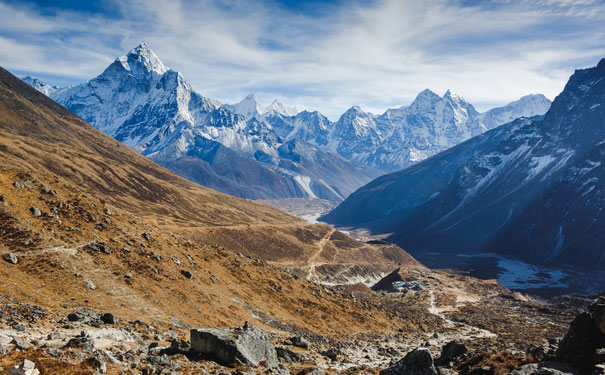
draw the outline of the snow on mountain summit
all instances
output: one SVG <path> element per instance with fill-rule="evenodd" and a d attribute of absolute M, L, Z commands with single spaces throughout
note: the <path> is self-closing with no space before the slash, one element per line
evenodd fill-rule
<path fill-rule="evenodd" d="M 247 119 L 256 118 L 259 120 L 264 120 L 264 118 L 270 115 L 279 115 L 289 117 L 294 116 L 301 112 L 298 108 L 286 106 L 276 99 L 267 107 L 263 107 L 256 94 L 249 94 L 244 99 L 237 103 L 224 105 L 235 113 L 245 116 Z"/>
<path fill-rule="evenodd" d="M 146 72 L 154 72 L 159 75 L 163 74 L 168 70 L 161 61 L 144 41 L 141 44 L 129 51 L 127 55 L 119 57 L 117 60 L 121 63 L 124 68 L 136 74 L 137 69 L 143 68 Z"/>

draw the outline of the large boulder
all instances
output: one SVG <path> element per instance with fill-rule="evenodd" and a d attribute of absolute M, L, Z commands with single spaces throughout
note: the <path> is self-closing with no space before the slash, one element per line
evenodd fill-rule
<path fill-rule="evenodd" d="M 605 296 L 601 296 L 595 303 L 591 304 L 588 308 L 591 315 L 601 333 L 605 334 Z"/>
<path fill-rule="evenodd" d="M 468 350 L 464 343 L 460 340 L 453 340 L 444 345 L 442 349 L 440 357 L 435 361 L 435 365 L 442 366 L 450 367 L 453 363 L 459 359 L 468 352 Z"/>
<path fill-rule="evenodd" d="M 252 327 L 245 326 L 240 328 L 210 329 L 193 329 L 190 331 L 191 339 L 191 347 L 192 351 L 198 352 L 209 356 L 219 363 L 226 365 L 241 363 L 245 365 L 256 367 L 262 362 L 266 363 L 267 367 L 272 368 L 277 367 L 277 355 L 274 347 L 262 330 Z"/>
<path fill-rule="evenodd" d="M 597 349 L 605 346 L 605 335 L 599 329 L 595 321 L 589 313 L 581 313 L 573 320 L 567 333 L 559 345 L 556 354 L 556 361 L 563 362 L 572 364 L 578 368 L 588 368 L 594 365 L 596 360 Z"/>
<path fill-rule="evenodd" d="M 379 375 L 439 375 L 434 364 L 432 356 L 427 348 L 418 348 L 408 353 L 404 358 L 400 360 L 391 367 L 381 371 Z"/>

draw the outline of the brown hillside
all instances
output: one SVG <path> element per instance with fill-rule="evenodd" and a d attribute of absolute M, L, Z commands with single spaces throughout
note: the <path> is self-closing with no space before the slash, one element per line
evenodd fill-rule
<path fill-rule="evenodd" d="M 318 279 L 334 278 L 340 282 L 346 281 L 345 276 L 360 274 L 375 278 L 404 264 L 419 267 L 417 263 L 399 248 L 361 244 L 337 232 L 331 234 L 329 226 L 311 225 L 266 205 L 225 195 L 190 182 L 161 167 L 110 137 L 102 133 L 44 95 L 38 92 L 0 67 L 0 153 L 5 167 L 13 167 L 23 171 L 33 171 L 47 173 L 77 186 L 110 204 L 127 210 L 151 223 L 201 243 L 219 243 L 229 250 L 259 257 L 290 267 L 302 267 L 306 273 Z M 335 269 L 326 269 L 331 265 L 337 265 Z"/>

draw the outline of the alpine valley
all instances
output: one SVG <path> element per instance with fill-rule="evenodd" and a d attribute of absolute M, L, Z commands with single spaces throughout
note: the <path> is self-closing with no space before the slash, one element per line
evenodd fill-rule
<path fill-rule="evenodd" d="M 546 114 L 529 118 L 520 118 L 471 139 L 401 171 L 383 176 L 360 188 L 323 219 L 336 225 L 370 229 L 375 234 L 382 234 L 418 257 L 439 253 L 442 260 L 449 259 L 446 254 L 473 254 L 483 256 L 488 253 L 524 261 L 529 263 L 575 271 L 605 271 L 605 254 L 602 247 L 605 242 L 605 201 L 603 197 L 605 176 L 603 157 L 605 153 L 605 58 L 595 67 L 575 71 Z M 593 290 L 602 290 L 603 278 L 591 273 L 585 278 L 591 281 Z M 574 282 L 581 278 L 572 273 L 570 279 Z"/>
<path fill-rule="evenodd" d="M 146 44 L 142 43 L 124 56 L 118 58 L 98 76 L 82 84 L 66 88 L 52 87 L 28 76 L 24 80 L 102 131 L 189 180 L 235 196 L 253 199 L 316 198 L 338 203 L 358 188 L 379 175 L 406 167 L 479 134 L 519 117 L 545 114 L 551 103 L 544 95 L 529 95 L 505 106 L 479 114 L 470 103 L 448 91 L 442 98 L 429 90 L 422 91 L 411 105 L 388 110 L 382 115 L 369 114 L 358 107 L 349 108 L 335 123 L 319 113 L 290 108 L 277 101 L 264 108 L 255 95 L 250 95 L 237 104 L 229 105 L 207 98 L 194 91 L 181 74 L 166 67 Z"/>

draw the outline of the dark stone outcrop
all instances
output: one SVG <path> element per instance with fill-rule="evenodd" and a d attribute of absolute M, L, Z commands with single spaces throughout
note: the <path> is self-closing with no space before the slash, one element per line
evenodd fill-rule
<path fill-rule="evenodd" d="M 404 358 L 400 360 L 391 367 L 381 371 L 379 375 L 439 375 L 434 365 L 432 356 L 427 348 L 418 348 L 408 353 Z"/>

